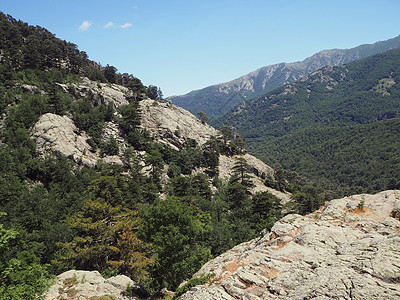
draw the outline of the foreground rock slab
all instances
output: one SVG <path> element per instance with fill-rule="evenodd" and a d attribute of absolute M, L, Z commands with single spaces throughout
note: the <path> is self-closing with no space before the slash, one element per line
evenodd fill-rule
<path fill-rule="evenodd" d="M 260 237 L 239 245 L 204 265 L 196 275 L 204 273 L 214 273 L 215 277 L 207 285 L 195 287 L 180 299 L 400 299 L 400 191 L 385 191 L 375 195 L 357 195 L 331 201 L 314 213 L 305 216 L 297 215 L 288 215 L 275 224 L 271 231 L 262 233 Z"/>
<path fill-rule="evenodd" d="M 124 293 L 129 286 L 133 287 L 134 290 L 142 292 L 140 296 L 144 296 L 147 292 L 140 286 L 128 277 L 124 275 L 120 275 L 108 278 L 108 279 L 103 278 L 98 271 L 70 270 L 61 274 L 57 277 L 55 283 L 50 288 L 45 297 L 46 300 L 65 299 L 122 299 L 122 300 L 129 299 L 135 299 L 139 298 L 135 296 L 131 297 L 125 296 Z"/>

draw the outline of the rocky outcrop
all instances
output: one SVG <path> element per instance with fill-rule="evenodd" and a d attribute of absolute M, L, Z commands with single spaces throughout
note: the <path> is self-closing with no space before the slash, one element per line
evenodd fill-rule
<path fill-rule="evenodd" d="M 218 131 L 207 124 L 202 123 L 199 119 L 189 112 L 179 107 L 168 102 L 161 102 L 148 99 L 141 101 L 142 122 L 141 126 L 150 132 L 156 139 L 159 142 L 167 144 L 176 150 L 181 149 L 188 139 L 194 139 L 201 146 L 211 138 L 219 135 Z M 232 169 L 236 162 L 236 158 L 241 157 L 246 160 L 254 174 L 253 183 L 256 185 L 252 192 L 267 191 L 272 192 L 282 199 L 290 196 L 266 187 L 263 183 L 260 177 L 262 173 L 273 175 L 274 170 L 257 158 L 249 154 L 243 155 L 236 155 L 232 156 L 220 155 L 219 160 L 219 165 L 218 169 L 220 178 L 224 180 L 229 179 L 233 174 Z"/>
<path fill-rule="evenodd" d="M 274 195 L 278 198 L 281 199 L 283 204 L 289 202 L 291 194 L 278 191 L 273 189 L 266 186 L 261 178 L 261 174 L 270 175 L 274 175 L 274 170 L 263 162 L 255 157 L 249 154 L 245 154 L 243 155 L 236 155 L 232 156 L 220 155 L 219 160 L 219 167 L 218 165 L 219 177 L 223 180 L 228 180 L 233 174 L 233 168 L 236 162 L 236 158 L 240 157 L 245 159 L 249 166 L 253 174 L 251 180 L 254 185 L 254 187 L 249 191 L 253 194 L 259 192 L 268 192 Z"/>
<path fill-rule="evenodd" d="M 46 93 L 42 90 L 41 90 L 36 86 L 25 84 L 21 84 L 20 86 L 22 91 L 27 93 L 36 94 L 44 94 Z"/>
<path fill-rule="evenodd" d="M 58 152 L 88 166 L 95 166 L 100 158 L 106 163 L 123 165 L 123 163 L 120 157 L 115 155 L 111 156 L 100 157 L 99 151 L 93 151 L 87 141 L 90 137 L 85 132 L 78 129 L 74 124 L 72 119 L 68 115 L 61 116 L 50 113 L 43 114 L 31 130 L 31 135 L 37 143 L 38 151 L 44 155 Z M 128 88 L 115 84 L 109 84 L 92 81 L 83 76 L 78 83 L 72 83 L 66 84 L 56 83 L 59 89 L 63 92 L 73 95 L 76 99 L 88 96 L 90 94 L 94 95 L 92 101 L 96 105 L 113 103 L 116 107 L 128 104 L 127 97 L 133 96 L 131 92 Z M 127 146 L 120 134 L 119 129 L 117 124 L 113 122 L 107 122 L 103 130 L 103 140 L 106 141 L 112 137 L 118 142 L 121 151 Z M 22 85 L 23 90 L 34 93 L 40 92 L 36 86 Z"/>
<path fill-rule="evenodd" d="M 161 102 L 149 99 L 140 101 L 142 117 L 141 122 L 142 127 L 146 129 L 157 138 L 158 141 L 165 143 L 176 149 L 183 145 L 188 138 L 196 140 L 199 145 L 203 145 L 212 136 L 217 136 L 217 130 L 210 126 L 201 122 L 200 119 L 184 109 L 168 102 Z"/>
<path fill-rule="evenodd" d="M 86 140 L 90 138 L 83 132 L 80 132 L 69 117 L 65 116 L 62 116 L 50 113 L 43 114 L 34 126 L 32 130 L 32 136 L 35 138 L 37 146 L 39 152 L 44 153 L 59 152 L 68 157 L 72 157 L 75 161 L 81 158 L 85 155 L 91 155 L 89 151 L 90 147 Z M 95 157 L 93 156 L 88 159 L 95 159 Z"/>
<path fill-rule="evenodd" d="M 71 119 L 67 116 L 61 116 L 50 113 L 46 113 L 40 117 L 38 121 L 31 130 L 31 136 L 35 139 L 37 146 L 37 150 L 41 153 L 45 155 L 58 152 L 73 159 L 77 162 L 81 161 L 84 164 L 88 166 L 95 166 L 100 157 L 98 152 L 91 152 L 91 148 L 87 141 L 89 137 L 85 132 L 78 130 Z M 108 156 L 103 158 L 102 159 L 107 163 L 123 164 L 121 160 L 118 156 Z M 109 124 L 110 129 L 107 131 L 110 136 L 114 135 L 113 130 L 113 126 Z"/>
<path fill-rule="evenodd" d="M 184 109 L 170 103 L 148 99 L 140 100 L 141 118 L 141 127 L 149 132 L 157 142 L 166 144 L 177 150 L 182 149 L 189 139 L 193 139 L 201 146 L 211 138 L 219 135 L 218 131 Z M 87 166 L 95 166 L 100 159 L 107 163 L 123 165 L 123 159 L 119 156 L 108 156 L 100 157 L 100 150 L 94 151 L 87 142 L 90 138 L 85 132 L 78 129 L 74 124 L 72 119 L 67 115 L 62 116 L 50 113 L 43 114 L 31 130 L 31 135 L 36 141 L 38 151 L 44 155 L 58 152 Z M 79 84 L 59 84 L 65 93 L 72 93 L 78 97 L 83 97 L 90 92 L 94 95 L 100 95 L 105 103 L 113 102 L 115 106 L 127 104 L 126 97 L 128 91 L 122 86 L 98 83 L 82 78 Z M 240 155 L 245 158 L 255 176 L 253 180 L 254 186 L 252 193 L 267 191 L 273 194 L 285 202 L 289 200 L 290 195 L 266 187 L 260 177 L 263 173 L 272 175 L 274 170 L 250 154 Z M 115 139 L 119 146 L 121 154 L 127 146 L 116 122 L 106 122 L 103 131 L 102 137 L 103 141 L 107 141 L 111 138 Z M 219 176 L 226 181 L 231 176 L 236 156 L 230 156 L 220 155 Z M 142 159 L 146 154 L 142 152 L 135 153 Z M 142 170 L 147 173 L 149 167 Z M 196 170 L 200 172 L 205 170 Z"/>
<path fill-rule="evenodd" d="M 124 275 L 120 275 L 108 278 L 108 279 L 103 278 L 98 271 L 88 271 L 70 270 L 59 275 L 53 284 L 45 295 L 45 300 L 74 299 L 120 299 L 125 300 L 132 299 L 136 299 L 143 296 L 147 296 L 148 294 L 143 288 L 128 277 Z M 130 297 L 125 293 L 128 287 L 133 291 L 133 295 Z"/>
<path fill-rule="evenodd" d="M 198 272 L 197 276 L 203 273 L 215 273 L 214 277 L 208 285 L 195 287 L 180 299 L 359 299 L 400 299 L 400 224 L 398 211 L 400 206 L 400 191 L 385 191 L 375 195 L 357 195 L 331 201 L 314 213 L 304 216 L 292 214 L 285 217 L 275 224 L 270 232 L 262 232 L 260 237 L 239 245 L 204 265 Z"/>
<path fill-rule="evenodd" d="M 91 92 L 93 95 L 93 99 L 96 104 L 104 104 L 113 103 L 117 106 L 124 105 L 128 104 L 127 97 L 132 96 L 132 92 L 127 88 L 120 85 L 107 83 L 103 83 L 92 81 L 85 77 L 81 77 L 79 83 L 63 84 L 57 83 L 58 87 L 65 93 L 68 93 L 80 98 L 88 96 Z"/>

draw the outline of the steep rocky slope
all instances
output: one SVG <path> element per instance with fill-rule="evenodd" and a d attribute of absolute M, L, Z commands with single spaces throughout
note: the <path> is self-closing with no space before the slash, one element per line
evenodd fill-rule
<path fill-rule="evenodd" d="M 84 132 L 78 130 L 69 116 L 61 116 L 51 113 L 43 114 L 32 129 L 32 136 L 36 141 L 38 151 L 46 155 L 50 153 L 60 152 L 67 157 L 71 157 L 77 162 L 82 161 L 82 163 L 88 166 L 95 166 L 100 157 L 100 152 L 91 152 L 91 147 L 88 143 L 89 136 Z M 105 130 L 106 136 L 112 135 L 117 138 L 118 130 L 113 130 L 111 129 L 115 128 L 115 124 L 109 122 L 109 123 Z M 121 158 L 117 156 L 108 156 L 101 158 L 107 163 L 111 163 L 122 164 Z"/>
<path fill-rule="evenodd" d="M 203 273 L 215 273 L 208 285 L 195 287 L 180 299 L 334 299 L 396 299 L 400 297 L 400 190 L 390 190 L 374 195 L 357 195 L 331 201 L 314 213 L 305 216 L 295 215 L 288 215 L 275 224 L 270 232 L 262 232 L 260 237 L 237 246 L 206 264 L 197 272 L 197 276 Z"/>
<path fill-rule="evenodd" d="M 199 118 L 182 108 L 167 102 L 162 102 L 149 99 L 140 100 L 141 120 L 141 127 L 146 130 L 154 137 L 155 141 L 165 144 L 176 150 L 181 149 L 188 139 L 194 139 L 201 146 L 214 136 L 218 136 L 219 132 L 209 125 L 201 122 Z M 35 139 L 38 151 L 44 155 L 47 155 L 58 152 L 88 166 L 95 166 L 100 159 L 108 164 L 124 164 L 123 156 L 113 155 L 101 155 L 100 150 L 94 151 L 88 143 L 89 137 L 87 133 L 78 129 L 69 114 L 62 116 L 51 113 L 46 113 L 40 117 L 38 121 L 31 130 L 31 136 Z M 61 91 L 84 98 L 90 93 L 94 94 L 93 101 L 107 104 L 111 102 L 117 107 L 127 104 L 126 96 L 130 96 L 128 89 L 115 84 L 99 84 L 82 77 L 79 83 L 58 85 Z M 254 173 L 253 181 L 254 185 L 253 192 L 268 191 L 280 198 L 286 203 L 291 195 L 266 187 L 260 177 L 262 173 L 273 175 L 274 170 L 252 155 L 246 154 L 230 156 L 220 155 L 220 163 L 218 168 L 221 179 L 226 180 L 232 175 L 232 169 L 235 163 L 235 157 L 244 157 Z M 102 136 L 104 141 L 112 137 L 116 140 L 122 153 L 127 145 L 116 123 L 107 121 Z M 143 151 L 136 151 L 136 156 L 143 159 L 145 155 Z M 35 87 L 31 86 L 29 90 L 36 91 Z"/>
<path fill-rule="evenodd" d="M 186 109 L 195 114 L 199 111 L 205 111 L 209 117 L 214 118 L 219 117 L 246 99 L 250 99 L 266 93 L 280 86 L 296 81 L 304 76 L 309 74 L 316 70 L 329 65 L 340 65 L 369 56 L 396 48 L 400 47 L 400 36 L 386 41 L 363 45 L 349 49 L 334 49 L 321 51 L 302 61 L 290 63 L 282 63 L 266 66 L 231 81 L 211 86 L 179 96 L 173 96 L 169 98 L 173 103 Z"/>
<path fill-rule="evenodd" d="M 251 168 L 254 175 L 251 180 L 254 185 L 251 189 L 252 194 L 265 191 L 270 193 L 282 200 L 282 204 L 283 203 L 289 202 L 291 194 L 289 193 L 284 193 L 271 188 L 265 186 L 262 179 L 260 177 L 261 173 L 273 175 L 275 171 L 271 167 L 267 165 L 257 158 L 249 154 L 244 155 L 236 155 L 228 157 L 224 155 L 220 155 L 219 160 L 219 165 L 218 169 L 219 173 L 219 177 L 224 180 L 228 180 L 233 174 L 233 168 L 236 162 L 236 158 L 243 157 L 247 162 Z"/>
<path fill-rule="evenodd" d="M 156 141 L 166 144 L 177 150 L 185 143 L 187 139 L 195 139 L 199 145 L 203 145 L 212 136 L 218 136 L 218 131 L 206 124 L 204 124 L 196 117 L 187 111 L 179 107 L 167 102 L 161 102 L 149 99 L 140 101 L 141 117 L 141 127 L 147 130 L 154 137 Z M 72 120 L 72 116 L 68 114 L 61 116 L 52 113 L 48 113 L 41 116 L 39 120 L 32 128 L 31 134 L 35 139 L 38 145 L 38 150 L 44 154 L 58 151 L 68 157 L 72 157 L 76 161 L 82 159 L 83 163 L 87 165 L 95 165 L 97 161 L 100 157 L 98 152 L 90 153 L 90 146 L 87 142 L 89 136 L 84 132 L 77 129 Z M 91 93 L 93 94 L 93 102 L 99 104 L 107 104 L 111 102 L 117 107 L 128 104 L 126 97 L 130 96 L 129 90 L 122 86 L 114 84 L 106 84 L 93 82 L 86 78 L 81 78 L 80 83 L 66 84 L 58 84 L 60 90 L 65 93 L 80 97 L 84 97 Z M 126 145 L 116 123 L 108 121 L 103 131 L 103 141 L 112 136 L 116 139 L 120 147 L 124 148 Z M 107 157 L 103 158 L 106 162 L 121 162 L 114 158 Z M 30 85 L 29 90 L 36 91 L 35 87 Z"/>
<path fill-rule="evenodd" d="M 59 152 L 68 157 L 73 158 L 76 162 L 80 161 L 87 166 L 94 166 L 100 158 L 107 163 L 123 164 L 121 158 L 117 156 L 109 156 L 101 157 L 100 151 L 91 151 L 91 147 L 88 143 L 89 137 L 86 132 L 79 130 L 75 125 L 70 114 L 67 114 L 62 116 L 51 113 L 46 113 L 40 117 L 38 121 L 33 127 L 31 131 L 31 135 L 36 141 L 38 151 L 44 155 L 52 153 Z M 128 104 L 127 97 L 131 96 L 131 92 L 125 87 L 115 84 L 98 83 L 82 77 L 79 83 L 63 84 L 57 84 L 59 90 L 64 93 L 73 95 L 76 98 L 85 97 L 92 93 L 94 105 L 107 104 L 112 103 L 117 107 Z M 104 141 L 111 137 L 115 138 L 122 150 L 126 147 L 126 145 L 115 122 L 107 122 L 103 131 L 102 137 Z M 38 89 L 34 86 L 28 86 L 24 88 L 32 93 L 36 93 Z"/>

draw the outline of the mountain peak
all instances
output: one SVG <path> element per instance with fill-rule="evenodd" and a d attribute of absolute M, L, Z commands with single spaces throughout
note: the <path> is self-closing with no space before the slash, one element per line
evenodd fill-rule
<path fill-rule="evenodd" d="M 174 96 L 169 98 L 173 103 L 182 107 L 195 114 L 199 111 L 203 111 L 212 119 L 221 116 L 237 105 L 246 100 L 262 95 L 278 87 L 295 81 L 307 75 L 316 70 L 329 65 L 340 65 L 376 54 L 400 47 L 400 36 L 388 40 L 377 42 L 373 44 L 365 44 L 349 49 L 335 49 L 323 50 L 301 61 L 289 63 L 281 63 L 265 66 L 233 80 L 223 83 L 213 85 L 202 89 L 196 90 L 181 96 Z"/>

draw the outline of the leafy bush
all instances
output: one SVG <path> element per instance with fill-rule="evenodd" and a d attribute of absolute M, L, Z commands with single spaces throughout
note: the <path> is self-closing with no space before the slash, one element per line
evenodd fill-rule
<path fill-rule="evenodd" d="M 140 238 L 152 244 L 156 255 L 155 262 L 151 267 L 152 286 L 157 292 L 164 287 L 175 289 L 185 278 L 190 276 L 207 261 L 211 258 L 210 248 L 207 246 L 206 241 L 207 234 L 211 229 L 209 216 L 204 213 L 197 212 L 188 206 L 178 197 L 169 197 L 167 200 L 156 203 L 144 212 Z"/>
<path fill-rule="evenodd" d="M 42 266 L 39 262 L 39 260 L 32 252 L 26 251 L 19 252 L 16 257 L 13 257 L 7 260 L 5 253 L 9 252 L 11 248 L 10 243 L 17 238 L 17 232 L 12 229 L 5 229 L 1 223 L 0 226 L 0 300 L 17 299 L 25 300 L 42 298 L 41 296 L 49 286 L 49 275 L 46 266 Z M 5 216 L 2 212 L 0 216 Z"/>

